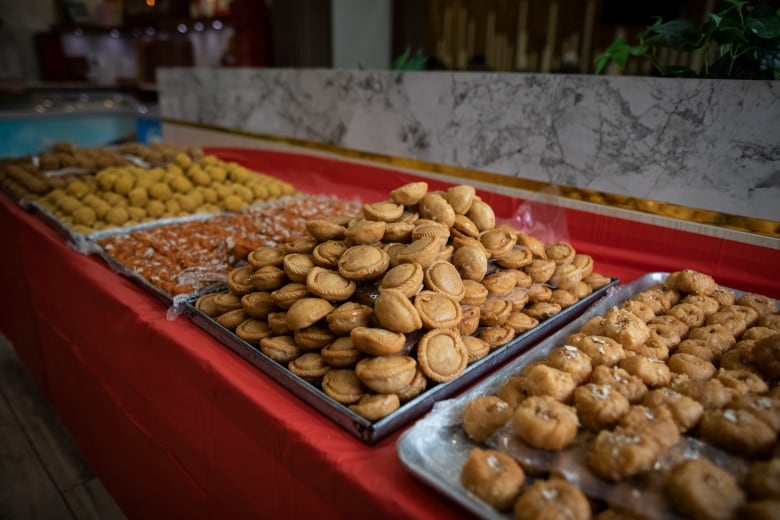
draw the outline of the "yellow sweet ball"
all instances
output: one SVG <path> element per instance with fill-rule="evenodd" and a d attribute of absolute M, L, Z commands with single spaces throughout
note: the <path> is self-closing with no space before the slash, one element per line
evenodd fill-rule
<path fill-rule="evenodd" d="M 178 201 L 174 199 L 170 199 L 165 202 L 167 212 L 174 214 L 174 215 L 180 211 L 181 211 L 181 207 Z"/>
<path fill-rule="evenodd" d="M 152 179 L 153 182 L 157 182 L 161 181 L 163 177 L 166 172 L 167 171 L 161 168 L 158 167 L 147 170 L 147 176 Z"/>
<path fill-rule="evenodd" d="M 166 183 L 162 182 L 158 182 L 149 187 L 149 196 L 154 199 L 162 201 L 166 201 L 170 199 L 172 195 L 171 187 Z"/>
<path fill-rule="evenodd" d="M 231 211 L 234 211 L 239 209 L 245 205 L 244 201 L 236 195 L 229 195 L 224 199 L 223 204 L 224 208 Z"/>
<path fill-rule="evenodd" d="M 281 196 L 282 192 L 282 190 L 279 184 L 280 183 L 271 183 L 268 187 L 270 197 L 273 198 L 277 198 Z"/>
<path fill-rule="evenodd" d="M 72 226 L 72 230 L 76 233 L 83 234 L 81 235 L 86 235 L 91 233 L 94 231 L 94 227 L 76 224 Z"/>
<path fill-rule="evenodd" d="M 207 186 L 211 183 L 212 179 L 210 175 L 202 169 L 198 168 L 191 168 L 189 172 L 188 172 L 191 178 L 193 183 L 200 186 Z"/>
<path fill-rule="evenodd" d="M 102 199 L 95 194 L 93 193 L 89 193 L 82 199 L 82 203 L 93 208 L 98 204 L 99 204 Z"/>
<path fill-rule="evenodd" d="M 208 166 L 206 170 L 210 176 L 213 181 L 218 182 L 224 182 L 227 178 L 227 172 L 224 167 L 217 165 L 212 166 Z"/>
<path fill-rule="evenodd" d="M 145 208 L 134 206 L 130 206 L 132 207 L 128 207 L 128 213 L 131 220 L 139 222 L 145 219 L 147 215 Z"/>
<path fill-rule="evenodd" d="M 199 162 L 204 165 L 211 165 L 219 163 L 220 161 L 216 156 L 209 154 L 210 155 L 205 155 L 201 158 Z"/>
<path fill-rule="evenodd" d="M 112 207 L 107 213 L 105 217 L 105 221 L 109 224 L 115 226 L 121 226 L 125 224 L 129 218 L 129 214 L 127 209 L 123 207 Z"/>
<path fill-rule="evenodd" d="M 189 179 L 181 175 L 171 181 L 171 186 L 173 190 L 182 193 L 186 193 L 190 192 L 193 188 L 193 186 Z"/>
<path fill-rule="evenodd" d="M 233 186 L 233 194 L 237 196 L 243 200 L 246 203 L 252 202 L 254 198 L 254 192 L 250 189 L 242 185 L 237 184 Z"/>
<path fill-rule="evenodd" d="M 150 200 L 146 206 L 146 211 L 149 216 L 155 218 L 159 218 L 166 211 L 166 207 L 164 203 L 158 200 Z"/>
<path fill-rule="evenodd" d="M 213 213 L 218 212 L 222 209 L 218 206 L 219 205 L 207 203 L 201 206 L 200 205 L 199 212 Z"/>
<path fill-rule="evenodd" d="M 86 226 L 90 227 L 94 225 L 97 219 L 97 215 L 94 209 L 90 207 L 82 205 L 82 206 L 75 210 L 72 215 L 75 224 L 77 225 Z"/>
<path fill-rule="evenodd" d="M 227 186 L 221 185 L 215 187 L 215 190 L 217 194 L 219 200 L 223 200 L 223 201 L 228 197 L 232 195 L 231 189 Z"/>
<path fill-rule="evenodd" d="M 108 212 L 112 206 L 104 200 L 99 201 L 101 202 L 95 204 L 93 208 L 95 210 L 96 214 L 99 219 L 103 220 Z"/>
<path fill-rule="evenodd" d="M 139 207 L 145 205 L 148 200 L 148 194 L 146 188 L 136 187 L 128 193 L 127 197 L 130 205 Z"/>
<path fill-rule="evenodd" d="M 166 173 L 165 173 L 160 181 L 166 183 L 170 185 L 175 181 L 175 179 L 183 177 L 183 173 L 175 173 L 170 171 L 166 171 Z"/>
<path fill-rule="evenodd" d="M 281 185 L 282 195 L 284 196 L 293 195 L 296 191 L 295 187 L 290 184 L 286 183 L 282 183 Z"/>
<path fill-rule="evenodd" d="M 252 174 L 247 169 L 242 167 L 239 165 L 231 165 L 229 168 L 229 176 L 232 181 L 239 183 L 245 183 L 249 179 Z"/>
<path fill-rule="evenodd" d="M 178 152 L 174 157 L 174 163 L 182 168 L 188 168 L 192 162 L 190 156 L 182 152 Z"/>
<path fill-rule="evenodd" d="M 192 213 L 198 206 L 198 204 L 194 198 L 189 195 L 185 195 L 179 199 L 179 203 L 181 210 L 188 213 Z"/>
<path fill-rule="evenodd" d="M 203 200 L 208 203 L 217 203 L 218 199 L 217 191 L 212 188 L 202 188 L 197 192 L 202 194 Z"/>
<path fill-rule="evenodd" d="M 135 178 L 130 173 L 125 173 L 124 175 L 120 175 L 116 180 L 113 185 L 113 189 L 116 193 L 126 195 L 134 188 L 135 184 Z"/>
<path fill-rule="evenodd" d="M 104 190 L 111 190 L 118 177 L 118 175 L 114 173 L 107 170 L 105 170 L 99 173 L 96 179 L 99 187 Z"/>
<path fill-rule="evenodd" d="M 87 194 L 91 191 L 90 190 L 87 184 L 81 181 L 77 180 L 70 183 L 67 187 L 67 193 L 79 199 L 83 198 Z"/>
<path fill-rule="evenodd" d="M 125 197 L 117 193 L 112 192 L 108 192 L 103 195 L 105 201 L 112 206 L 116 206 L 125 207 L 127 206 L 127 201 Z"/>
<path fill-rule="evenodd" d="M 135 186 L 137 188 L 142 188 L 148 190 L 156 181 L 148 175 L 144 175 L 137 178 Z"/>
<path fill-rule="evenodd" d="M 62 197 L 58 201 L 58 206 L 60 210 L 67 214 L 70 214 L 81 206 L 81 203 L 74 197 L 67 195 Z"/>
<path fill-rule="evenodd" d="M 204 197 L 201 190 L 193 190 L 193 191 L 186 195 L 194 200 L 196 204 L 196 206 L 198 206 L 204 203 Z"/>
<path fill-rule="evenodd" d="M 184 174 L 184 170 L 178 164 L 172 163 L 167 165 L 166 170 L 167 173 L 178 175 L 182 175 Z"/>
<path fill-rule="evenodd" d="M 61 198 L 67 195 L 64 190 L 60 188 L 56 188 L 44 197 L 44 199 L 52 202 L 56 202 Z"/>
<path fill-rule="evenodd" d="M 268 188 L 263 184 L 255 184 L 251 186 L 255 196 L 255 199 L 264 200 L 268 199 L 269 193 Z"/>

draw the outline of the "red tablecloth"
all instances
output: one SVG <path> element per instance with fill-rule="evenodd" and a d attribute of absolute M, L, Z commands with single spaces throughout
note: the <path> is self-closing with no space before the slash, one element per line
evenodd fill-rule
<path fill-rule="evenodd" d="M 6 246 L 0 271 L 0 288 L 4 295 L 0 316 L 0 329 L 14 344 L 18 353 L 101 479 L 129 517 L 222 518 L 313 516 L 320 518 L 351 516 L 426 518 L 463 515 L 458 508 L 405 471 L 395 454 L 398 433 L 369 448 L 255 369 L 184 318 L 167 320 L 165 307 L 133 283 L 112 272 L 101 260 L 75 252 L 47 225 L 2 195 L 0 199 L 0 229 Z M 597 270 L 628 281 L 646 272 L 688 267 L 710 272 L 721 284 L 780 297 L 780 281 L 773 275 L 780 262 L 780 251 L 574 210 L 565 210 L 570 240 L 577 250 L 594 255 Z M 277 152 L 222 149 L 218 155 L 290 181 L 301 190 L 360 197 L 366 202 L 385 199 L 389 190 L 417 177 L 385 168 Z M 503 219 L 512 215 L 521 202 L 498 193 L 480 192 Z M 428 181 L 432 188 L 447 187 L 440 181 Z"/>

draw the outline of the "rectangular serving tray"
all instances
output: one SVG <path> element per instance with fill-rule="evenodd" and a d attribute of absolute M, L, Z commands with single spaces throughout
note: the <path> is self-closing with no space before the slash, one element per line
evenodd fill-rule
<path fill-rule="evenodd" d="M 437 403 L 431 412 L 418 421 L 400 436 L 396 446 L 398 456 L 404 466 L 424 482 L 448 497 L 478 517 L 486 519 L 505 520 L 512 518 L 511 513 L 502 513 L 492 508 L 465 489 L 460 482 L 460 471 L 470 451 L 478 445 L 467 437 L 462 428 L 462 414 L 467 402 L 479 396 L 494 394 L 505 382 L 531 363 L 543 358 L 554 348 L 562 344 L 569 335 L 578 331 L 592 316 L 603 315 L 610 307 L 618 305 L 637 294 L 666 279 L 668 273 L 658 272 L 647 274 L 627 284 L 611 288 L 606 296 L 598 301 L 577 318 L 548 337 L 533 349 L 522 354 L 496 372 L 456 398 Z M 744 292 L 732 289 L 738 296 Z"/>
<path fill-rule="evenodd" d="M 506 345 L 498 348 L 470 366 L 456 379 L 430 387 L 420 395 L 404 404 L 396 411 L 376 422 L 372 422 L 358 415 L 331 398 L 321 390 L 295 375 L 285 367 L 268 357 L 257 347 L 243 340 L 197 309 L 194 305 L 196 298 L 191 299 L 186 312 L 192 321 L 230 349 L 334 422 L 366 443 L 372 445 L 404 426 L 430 409 L 436 402 L 450 397 L 508 360 L 524 351 L 576 318 L 618 284 L 618 279 L 613 279 L 611 283 L 595 291 L 590 295 L 529 331 L 518 336 Z"/>

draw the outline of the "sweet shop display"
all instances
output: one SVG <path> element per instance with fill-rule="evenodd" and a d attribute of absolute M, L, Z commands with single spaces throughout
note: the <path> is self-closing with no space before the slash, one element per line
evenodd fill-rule
<path fill-rule="evenodd" d="M 232 332 L 281 368 L 295 374 L 338 404 L 370 422 L 381 421 L 430 389 L 458 379 L 472 365 L 554 318 L 614 281 L 593 271 L 593 260 L 565 243 L 545 244 L 530 235 L 497 223 L 493 209 L 481 200 L 472 186 L 458 184 L 445 191 L 429 191 L 426 182 L 416 182 L 393 189 L 388 200 L 362 206 L 362 215 L 307 220 L 308 237 L 276 247 L 266 245 L 249 253 L 246 265 L 229 272 L 226 292 L 203 295 L 195 304 L 196 311 Z"/>
<path fill-rule="evenodd" d="M 259 206 L 253 206 L 234 212 L 221 213 L 205 219 L 182 221 L 95 238 L 103 253 L 169 296 L 192 293 L 216 283 L 226 284 L 228 273 L 253 250 L 265 245 L 280 246 L 305 237 L 305 221 L 352 214 L 361 207 L 356 203 L 325 196 L 285 197 Z"/>
<path fill-rule="evenodd" d="M 610 517 L 633 518 L 732 518 L 749 511 L 780 510 L 777 491 L 780 473 L 770 470 L 780 462 L 777 439 L 780 431 L 780 372 L 777 361 L 780 350 L 780 323 L 777 302 L 766 296 L 719 287 L 710 275 L 686 269 L 665 276 L 649 277 L 644 284 L 621 288 L 622 295 L 612 297 L 540 346 L 537 353 L 513 364 L 471 395 L 464 395 L 445 422 L 453 428 L 453 436 L 463 440 L 455 481 L 441 485 L 433 462 L 413 460 L 420 439 L 398 444 L 410 467 L 426 476 L 450 495 L 462 494 L 495 510 L 484 516 L 527 518 L 538 486 L 565 487 L 545 497 L 546 508 L 567 508 L 570 518 Z"/>

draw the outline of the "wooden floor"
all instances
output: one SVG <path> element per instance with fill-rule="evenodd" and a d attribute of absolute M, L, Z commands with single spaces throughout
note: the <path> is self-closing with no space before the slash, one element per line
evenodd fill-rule
<path fill-rule="evenodd" d="M 124 519 L 124 515 L 81 456 L 78 447 L 59 421 L 50 406 L 37 390 L 30 376 L 6 339 L 0 335 L 0 519 L 99 519 L 103 520 Z"/>

